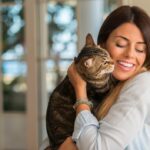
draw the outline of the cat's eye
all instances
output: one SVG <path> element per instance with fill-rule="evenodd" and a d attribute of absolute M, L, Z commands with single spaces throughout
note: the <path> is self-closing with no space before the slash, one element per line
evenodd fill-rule
<path fill-rule="evenodd" d="M 109 60 L 104 60 L 103 64 L 105 65 L 109 63 Z"/>

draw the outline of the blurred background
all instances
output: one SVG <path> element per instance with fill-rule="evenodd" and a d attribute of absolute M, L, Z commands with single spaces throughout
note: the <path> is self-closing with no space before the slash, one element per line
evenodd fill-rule
<path fill-rule="evenodd" d="M 128 4 L 140 6 L 150 14 L 150 1 L 144 0 L 143 1 L 137 0 L 0 0 L 0 150 L 38 150 L 43 140 L 47 137 L 45 125 L 45 115 L 49 96 L 58 83 L 62 80 L 66 73 L 67 68 L 84 44 L 86 34 L 90 32 L 93 36 L 96 43 L 97 36 L 98 32 L 101 25 L 106 16 L 113 10 L 119 6 Z"/>

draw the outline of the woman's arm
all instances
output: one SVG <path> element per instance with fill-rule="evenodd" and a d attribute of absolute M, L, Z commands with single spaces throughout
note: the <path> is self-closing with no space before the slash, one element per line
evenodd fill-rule
<path fill-rule="evenodd" d="M 73 139 L 76 141 L 77 145 L 80 150 L 118 150 L 125 149 L 126 146 L 136 137 L 138 133 L 143 127 L 144 122 L 146 117 L 147 117 L 148 107 L 150 108 L 149 98 L 150 96 L 150 86 L 149 88 L 150 82 L 150 73 L 146 72 L 136 76 L 135 78 L 128 82 L 122 90 L 119 97 L 118 97 L 117 101 L 112 107 L 104 119 L 99 122 L 97 120 L 91 113 L 89 110 L 85 109 L 80 109 L 78 112 L 77 118 L 76 118 L 74 131 L 73 135 Z M 84 94 L 84 90 L 81 89 L 81 93 L 83 92 Z M 76 86 L 75 89 L 76 91 Z"/>
<path fill-rule="evenodd" d="M 59 148 L 59 150 L 78 150 L 77 147 L 73 141 L 71 137 L 68 137 L 64 142 Z"/>
<path fill-rule="evenodd" d="M 87 94 L 86 83 L 80 76 L 76 70 L 76 68 L 74 64 L 74 63 L 69 67 L 68 71 L 68 75 L 69 79 L 71 82 L 75 90 L 76 95 L 76 99 L 79 100 L 87 100 L 88 102 Z M 80 111 L 85 110 L 90 110 L 90 107 L 88 105 L 84 104 L 80 104 L 77 108 L 76 111 L 77 115 Z"/>

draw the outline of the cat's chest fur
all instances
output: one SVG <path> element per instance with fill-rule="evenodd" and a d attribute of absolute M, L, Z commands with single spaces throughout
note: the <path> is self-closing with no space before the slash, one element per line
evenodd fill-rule
<path fill-rule="evenodd" d="M 99 103 L 101 103 L 101 102 L 103 98 L 110 89 L 112 85 L 112 83 L 110 79 L 110 74 L 113 70 L 114 66 L 113 62 L 109 55 L 107 51 L 94 44 L 92 37 L 88 34 L 86 38 L 86 43 L 84 47 L 81 51 L 78 56 L 75 60 L 75 64 L 78 72 L 83 79 L 87 82 L 87 95 L 89 100 L 93 102 L 94 106 L 92 112 L 94 113 Z M 57 150 L 60 145 L 61 144 L 62 144 L 67 137 L 72 135 L 76 113 L 74 109 L 73 110 L 73 105 L 76 101 L 75 92 L 67 76 L 66 76 L 64 80 L 58 85 L 52 93 L 50 97 L 47 109 L 46 120 L 46 126 L 49 139 L 50 143 L 50 146 L 51 150 Z"/>

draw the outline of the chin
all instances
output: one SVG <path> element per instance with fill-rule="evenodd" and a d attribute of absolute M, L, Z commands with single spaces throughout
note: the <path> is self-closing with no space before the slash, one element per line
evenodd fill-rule
<path fill-rule="evenodd" d="M 113 73 L 113 75 L 117 80 L 124 81 L 130 78 L 132 75 L 131 75 L 124 73 Z"/>

